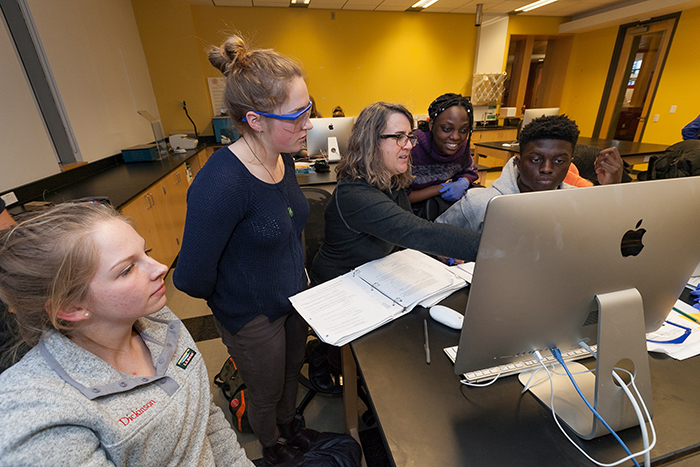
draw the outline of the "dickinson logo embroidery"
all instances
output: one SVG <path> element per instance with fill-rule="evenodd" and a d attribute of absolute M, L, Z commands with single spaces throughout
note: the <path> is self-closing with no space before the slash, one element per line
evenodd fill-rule
<path fill-rule="evenodd" d="M 179 359 L 176 364 L 178 366 L 184 369 L 186 369 L 186 368 L 196 354 L 196 353 L 193 349 L 188 348 Z"/>
<path fill-rule="evenodd" d="M 118 422 L 121 422 L 123 426 L 127 426 L 130 422 L 134 420 L 144 413 L 144 412 L 155 404 L 155 400 L 151 400 L 140 408 L 135 410 L 131 410 L 131 412 L 125 416 L 120 418 Z"/>

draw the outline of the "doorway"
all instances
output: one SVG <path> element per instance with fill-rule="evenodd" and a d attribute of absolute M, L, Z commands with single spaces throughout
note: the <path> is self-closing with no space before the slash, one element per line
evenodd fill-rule
<path fill-rule="evenodd" d="M 525 108 L 558 107 L 561 99 L 568 61 L 574 37 L 565 35 L 555 36 L 537 36 L 511 35 L 509 49 L 506 65 L 507 78 L 504 92 L 503 105 L 507 107 L 516 107 L 518 117 Z"/>
<path fill-rule="evenodd" d="M 594 131 L 593 137 L 640 142 L 643 135 L 657 86 L 659 82 L 678 18 L 675 14 L 672 18 L 654 19 L 646 23 L 622 26 L 611 65 L 605 92 Z"/>

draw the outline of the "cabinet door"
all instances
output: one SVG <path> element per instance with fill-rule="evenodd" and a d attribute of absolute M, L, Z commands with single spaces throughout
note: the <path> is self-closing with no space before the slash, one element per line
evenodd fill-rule
<path fill-rule="evenodd" d="M 132 220 L 135 229 L 146 241 L 146 247 L 151 249 L 151 256 L 160 262 L 165 263 L 167 259 L 166 249 L 163 244 L 159 231 L 160 227 L 157 222 L 153 212 L 155 206 L 155 202 L 152 187 L 143 192 L 136 198 L 125 205 L 121 208 L 121 212 Z"/>
<path fill-rule="evenodd" d="M 121 210 L 124 214 L 132 219 L 139 234 L 146 239 L 147 247 L 152 249 L 151 256 L 160 262 L 169 266 L 173 263 L 180 249 L 184 229 L 186 213 L 186 196 L 188 187 L 185 164 L 183 164 L 151 186 L 135 199 L 123 206 Z"/>
<path fill-rule="evenodd" d="M 192 181 L 199 171 L 201 169 L 200 156 L 201 150 L 196 156 L 191 158 L 188 162 L 190 168 L 190 172 L 192 176 L 191 180 L 188 176 L 188 183 L 191 183 Z"/>
<path fill-rule="evenodd" d="M 503 139 L 506 140 L 513 140 L 513 141 L 517 140 L 518 134 L 518 130 L 516 129 L 507 129 L 503 130 Z"/>
<path fill-rule="evenodd" d="M 179 251 L 184 230 L 186 213 L 187 207 L 186 202 L 187 190 L 189 186 L 187 182 L 185 165 L 179 167 L 161 180 L 162 188 L 165 195 L 165 204 L 170 222 L 170 229 L 168 235 L 168 242 L 172 242 L 175 253 L 173 260 Z"/>

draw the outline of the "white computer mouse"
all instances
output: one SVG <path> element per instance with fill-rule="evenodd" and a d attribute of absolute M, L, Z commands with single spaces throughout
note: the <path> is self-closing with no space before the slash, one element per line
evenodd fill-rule
<path fill-rule="evenodd" d="M 463 324 L 464 316 L 460 313 L 448 307 L 440 305 L 435 305 L 429 309 L 429 313 L 432 318 L 440 323 L 457 330 L 461 330 Z"/>

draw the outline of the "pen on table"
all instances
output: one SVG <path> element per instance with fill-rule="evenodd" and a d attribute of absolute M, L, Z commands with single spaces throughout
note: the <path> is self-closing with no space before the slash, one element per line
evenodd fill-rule
<path fill-rule="evenodd" d="M 426 364 L 430 364 L 430 353 L 429 342 L 428 329 L 427 320 L 424 319 L 424 341 L 425 341 L 424 345 L 426 361 Z"/>
<path fill-rule="evenodd" d="M 700 324 L 700 320 L 686 313 L 675 307 L 672 309 L 688 319 L 698 324 Z M 426 341 L 427 343 L 427 338 Z"/>

